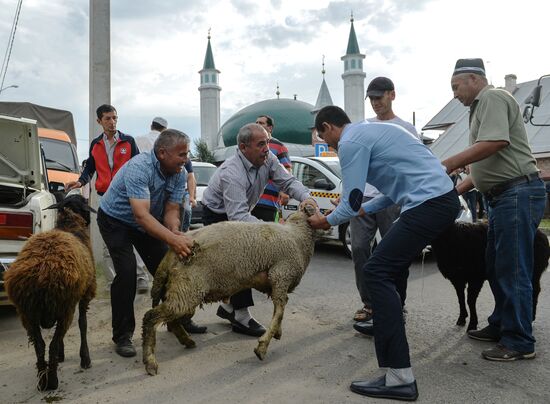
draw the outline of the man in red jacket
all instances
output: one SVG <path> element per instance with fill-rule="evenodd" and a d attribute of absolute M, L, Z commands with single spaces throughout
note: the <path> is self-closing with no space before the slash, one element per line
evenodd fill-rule
<path fill-rule="evenodd" d="M 104 104 L 96 109 L 98 123 L 102 128 L 104 132 L 92 140 L 86 164 L 78 180 L 66 184 L 66 190 L 79 188 L 89 183 L 93 176 L 97 173 L 95 188 L 100 197 L 105 193 L 118 170 L 135 155 L 139 154 L 139 150 L 135 142 L 134 138 L 117 130 L 117 111 L 112 105 Z M 148 289 L 148 277 L 143 260 L 136 254 L 138 270 L 138 293 L 145 293 Z M 104 248 L 104 256 L 105 274 L 110 285 L 115 276 L 114 266 L 106 248 Z"/>
<path fill-rule="evenodd" d="M 118 118 L 116 109 L 110 105 L 104 104 L 96 109 L 98 123 L 103 129 L 103 133 L 97 137 L 91 142 L 89 154 L 86 165 L 78 181 L 67 183 L 67 190 L 81 187 L 88 183 L 96 172 L 97 176 L 95 187 L 99 196 L 103 195 L 106 191 L 112 179 L 116 173 L 126 162 L 139 153 L 139 151 L 133 137 L 120 132 L 116 128 Z"/>

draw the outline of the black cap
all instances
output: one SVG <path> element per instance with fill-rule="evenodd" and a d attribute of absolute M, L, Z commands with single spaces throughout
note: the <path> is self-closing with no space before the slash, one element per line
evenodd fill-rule
<path fill-rule="evenodd" d="M 369 83 L 366 94 L 366 98 L 371 96 L 376 97 L 380 97 L 384 95 L 385 91 L 393 91 L 395 88 L 393 82 L 389 78 L 383 77 L 376 77 Z"/>
<path fill-rule="evenodd" d="M 453 74 L 454 75 L 466 73 L 477 74 L 485 77 L 486 76 L 483 60 L 480 58 L 471 58 L 469 59 L 459 59 L 457 60 Z"/>

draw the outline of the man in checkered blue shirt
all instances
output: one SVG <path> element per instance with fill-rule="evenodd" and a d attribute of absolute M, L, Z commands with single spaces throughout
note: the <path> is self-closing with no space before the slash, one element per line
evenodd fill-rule
<path fill-rule="evenodd" d="M 136 291 L 136 263 L 133 246 L 137 251 L 153 275 L 169 247 L 182 257 L 187 256 L 193 243 L 191 239 L 179 231 L 180 226 L 179 211 L 185 188 L 187 174 L 183 167 L 187 160 L 190 138 L 182 132 L 172 129 L 167 129 L 157 138 L 153 151 L 139 154 L 126 163 L 118 172 L 101 201 L 98 213 L 98 226 L 112 258 L 116 274 L 111 287 L 111 295 L 113 340 L 116 344 L 116 353 L 125 357 L 135 356 L 136 352 L 131 340 L 135 327 L 133 303 Z"/>

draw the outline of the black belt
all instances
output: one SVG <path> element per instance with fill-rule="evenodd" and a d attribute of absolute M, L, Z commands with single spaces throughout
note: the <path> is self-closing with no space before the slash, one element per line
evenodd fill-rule
<path fill-rule="evenodd" d="M 503 182 L 494 186 L 483 194 L 487 197 L 486 198 L 490 200 L 498 196 L 507 190 L 515 186 L 535 180 L 540 178 L 540 174 L 538 171 L 533 173 L 513 178 L 509 180 Z"/>

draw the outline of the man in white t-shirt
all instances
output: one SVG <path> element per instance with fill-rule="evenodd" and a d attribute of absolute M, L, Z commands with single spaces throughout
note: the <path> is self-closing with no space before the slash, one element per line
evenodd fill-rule
<path fill-rule="evenodd" d="M 363 305 L 355 314 L 353 319 L 358 322 L 353 326 L 357 331 L 371 336 L 373 331 L 371 301 L 370 294 L 365 284 L 363 268 L 371 254 L 371 249 L 364 246 L 371 246 L 377 230 L 383 238 L 395 220 L 399 217 L 400 209 L 398 205 L 393 205 L 376 213 L 353 217 L 350 221 L 350 228 L 352 236 L 352 253 L 355 269 L 356 283 Z M 414 126 L 395 115 L 392 108 L 392 103 L 395 98 L 395 88 L 393 83 L 388 77 L 375 77 L 368 86 L 366 96 L 369 100 L 376 116 L 366 121 L 393 124 L 403 127 L 419 140 L 419 136 Z M 363 203 L 382 194 L 375 187 L 367 183 L 364 192 Z M 397 289 L 400 294 L 403 306 L 406 298 L 406 286 L 408 273 L 405 273 L 403 279 L 397 281 Z"/>

